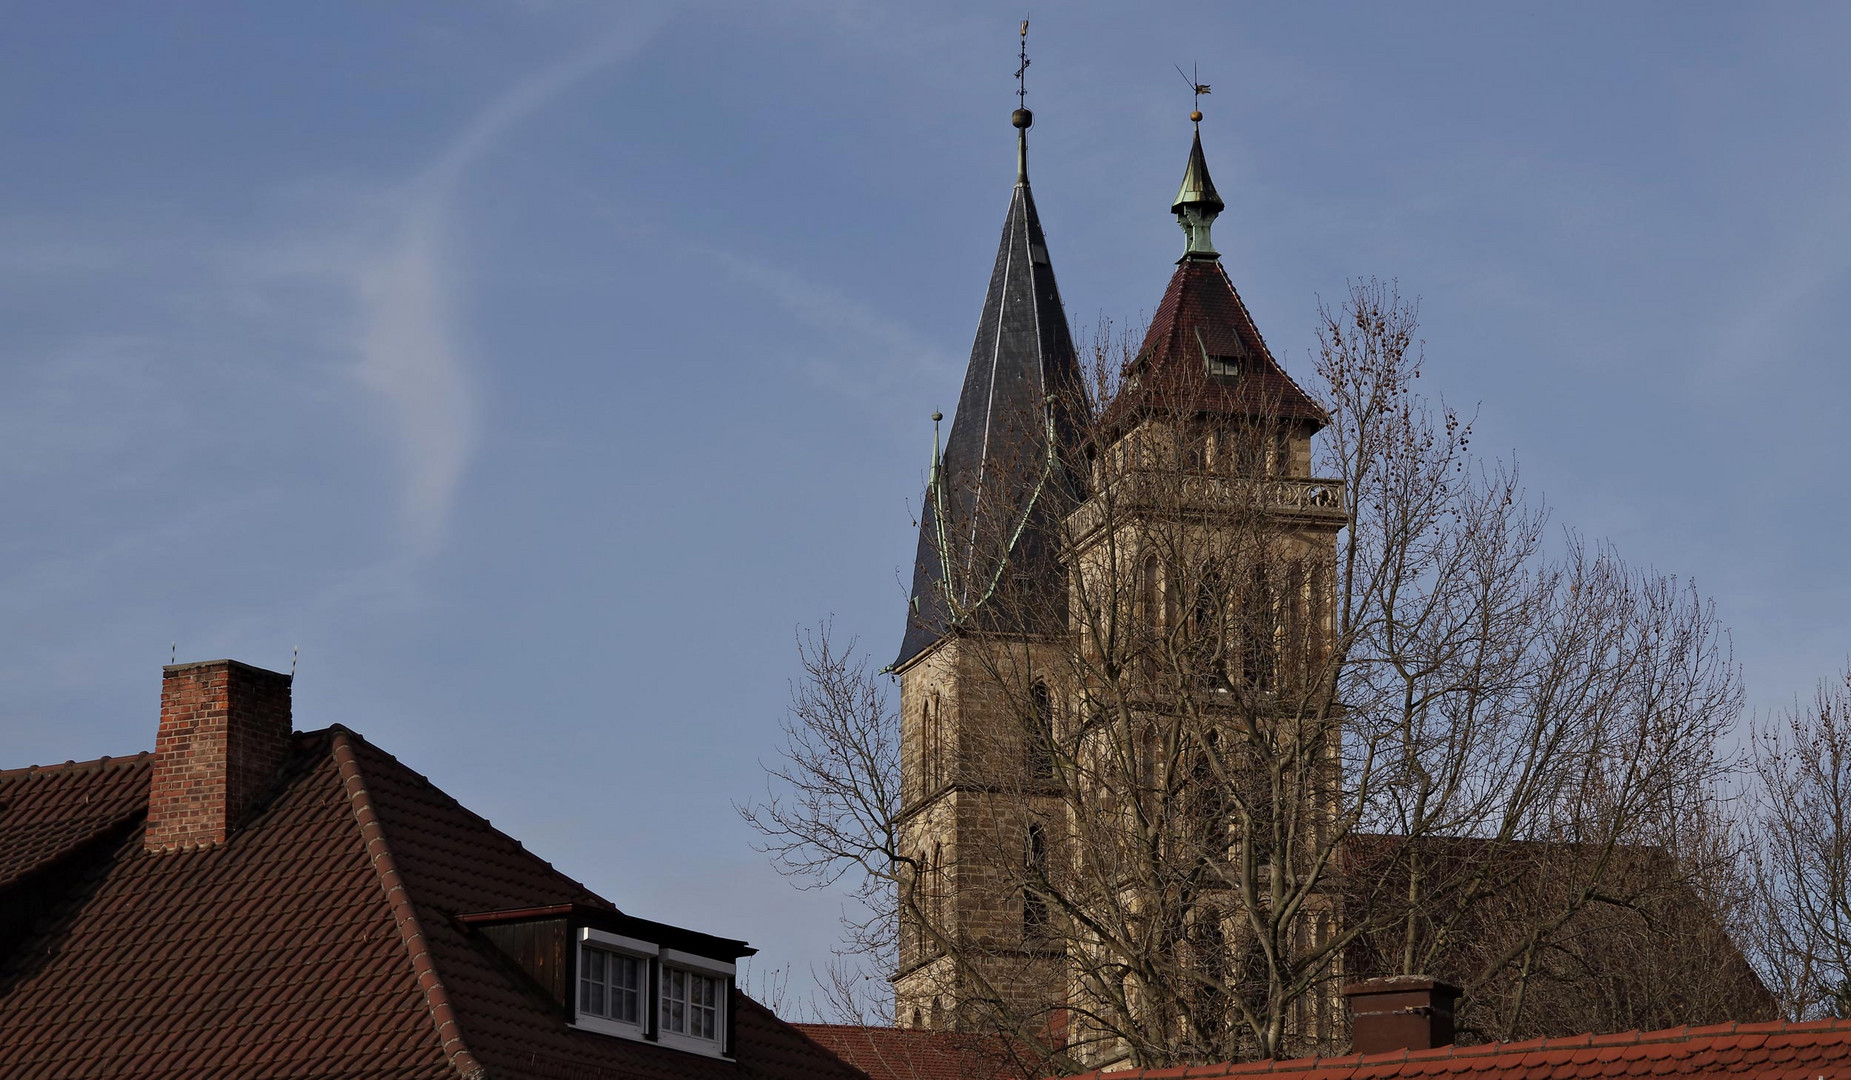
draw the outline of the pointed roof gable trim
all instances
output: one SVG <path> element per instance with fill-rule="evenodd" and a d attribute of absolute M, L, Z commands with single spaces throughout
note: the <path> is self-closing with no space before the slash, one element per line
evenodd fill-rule
<path fill-rule="evenodd" d="M 331 755 L 336 764 L 369 861 L 374 870 L 409 957 L 419 987 L 423 991 L 435 1034 L 450 1065 L 463 1080 L 481 1080 L 487 1073 L 465 1044 L 443 980 L 432 961 L 425 935 L 380 824 L 346 729 L 337 725 L 331 729 Z"/>

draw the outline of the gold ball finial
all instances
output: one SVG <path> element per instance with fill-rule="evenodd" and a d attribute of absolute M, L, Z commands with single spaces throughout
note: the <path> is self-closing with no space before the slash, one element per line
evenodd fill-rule
<path fill-rule="evenodd" d="M 1199 110 L 1195 110 L 1190 113 L 1191 121 L 1199 123 L 1203 118 L 1203 113 Z"/>
<path fill-rule="evenodd" d="M 1033 115 L 1031 111 L 1025 108 L 1019 108 L 1013 111 L 1011 121 L 1013 127 L 1020 129 L 1026 129 L 1032 126 L 1033 120 Z"/>

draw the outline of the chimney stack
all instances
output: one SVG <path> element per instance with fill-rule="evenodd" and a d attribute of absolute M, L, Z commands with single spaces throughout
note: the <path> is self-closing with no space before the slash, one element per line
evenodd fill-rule
<path fill-rule="evenodd" d="M 291 746 L 291 677 L 229 660 L 167 665 L 163 670 L 160 724 L 157 736 L 144 845 L 148 852 L 170 852 L 222 844 L 239 817 L 274 778 Z"/>
<path fill-rule="evenodd" d="M 1398 976 L 1366 980 L 1344 987 L 1343 993 L 1349 1002 L 1352 1020 L 1352 1052 L 1362 1054 L 1399 1050 L 1422 1050 L 1451 1045 L 1454 1037 L 1454 1006 L 1462 991 L 1458 987 L 1426 976 Z"/>

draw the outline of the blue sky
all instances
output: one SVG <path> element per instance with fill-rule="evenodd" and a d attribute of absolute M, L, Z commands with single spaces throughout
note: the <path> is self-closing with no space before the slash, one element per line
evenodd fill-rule
<path fill-rule="evenodd" d="M 129 753 L 152 745 L 161 663 L 226 656 L 286 670 L 298 645 L 297 726 L 347 723 L 630 911 L 753 940 L 799 991 L 833 939 L 836 899 L 794 891 L 767 868 L 729 805 L 761 789 L 802 626 L 827 617 L 884 661 L 896 645 L 933 410 L 953 406 L 1013 176 L 1014 10 L 841 2 L 759 4 L 11 5 L 0 58 L 0 766 Z M 1847 288 L 1851 283 L 1851 87 L 1842 74 L 1851 7 L 1646 5 L 1081 5 L 1034 9 L 1031 175 L 1068 311 L 1084 338 L 1101 317 L 1134 324 L 1156 304 L 1181 242 L 1167 209 L 1187 153 L 1189 99 L 1172 65 L 1201 64 L 1207 157 L 1228 207 L 1215 238 L 1276 355 L 1303 374 L 1316 304 L 1356 276 L 1392 277 L 1421 301 L 1431 390 L 1480 413 L 1478 447 L 1517 459 L 1557 520 L 1715 596 L 1758 708 L 1780 707 L 1851 653 Z"/>

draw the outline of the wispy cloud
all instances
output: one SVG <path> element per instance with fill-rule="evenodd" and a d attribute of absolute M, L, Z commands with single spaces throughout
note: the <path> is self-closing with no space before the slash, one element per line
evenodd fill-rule
<path fill-rule="evenodd" d="M 906 327 L 833 288 L 810 281 L 792 271 L 734 253 L 722 251 L 715 254 L 721 265 L 739 280 L 758 289 L 796 318 L 828 333 L 859 339 L 856 344 L 877 346 L 891 356 L 935 368 L 947 362 L 941 350 Z"/>
<path fill-rule="evenodd" d="M 405 487 L 401 518 L 408 543 L 417 551 L 429 551 L 441 542 L 456 493 L 466 471 L 477 436 L 479 401 L 463 334 L 457 325 L 452 268 L 457 262 L 457 197 L 471 169 L 520 123 L 607 66 L 635 53 L 650 37 L 655 27 L 632 18 L 580 50 L 528 76 L 483 108 L 426 168 L 388 200 L 392 208 L 385 243 L 362 256 L 352 278 L 361 313 L 356 377 L 384 406 L 402 457 Z"/>
<path fill-rule="evenodd" d="M 904 419 L 893 412 L 901 401 L 916 401 L 915 386 L 921 381 L 937 384 L 959 369 L 961 361 L 918 333 L 836 288 L 807 279 L 796 272 L 732 252 L 713 253 L 720 265 L 735 279 L 760 292 L 797 321 L 812 328 L 837 346 L 828 352 L 810 355 L 803 363 L 804 373 L 820 386 L 844 396 L 864 410 L 871 410 L 897 423 Z"/>

